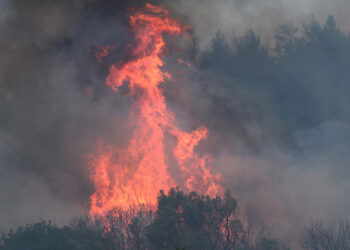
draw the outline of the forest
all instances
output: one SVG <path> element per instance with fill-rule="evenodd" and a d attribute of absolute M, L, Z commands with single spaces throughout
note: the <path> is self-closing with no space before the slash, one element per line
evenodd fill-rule
<path fill-rule="evenodd" d="M 207 99 L 204 112 L 201 105 L 191 105 L 174 97 L 171 87 L 163 87 L 172 106 L 183 105 L 199 124 L 205 124 L 212 133 L 217 135 L 215 150 L 224 149 L 258 153 L 273 145 L 288 152 L 299 153 L 304 150 L 295 135 L 305 139 L 304 134 L 297 134 L 330 121 L 350 122 L 350 35 L 338 26 L 333 16 L 329 16 L 325 23 L 313 19 L 299 28 L 287 23 L 276 27 L 273 40 L 268 45 L 262 42 L 260 36 L 251 29 L 242 36 L 229 36 L 219 31 L 205 50 L 198 49 L 195 37 L 189 55 L 191 62 L 200 73 L 194 75 L 200 86 L 200 99 Z M 273 230 L 263 223 L 252 223 L 247 216 L 241 217 L 246 212 L 239 199 L 235 197 L 236 191 L 229 185 L 223 196 L 211 197 L 194 192 L 185 192 L 175 187 L 170 190 L 159 190 L 157 207 L 152 208 L 141 205 L 127 210 L 116 207 L 102 216 L 91 217 L 87 215 L 75 218 L 67 225 L 58 225 L 56 221 L 43 220 L 7 230 L 0 238 L 0 250 L 87 249 L 213 249 L 280 250 L 284 249 L 343 250 L 350 249 L 350 224 L 346 217 L 304 221 L 303 230 L 297 232 L 298 237 L 285 241 L 275 236 Z M 32 140 L 39 139 L 45 147 L 52 136 L 56 142 L 46 148 L 53 148 L 53 159 L 64 165 L 66 151 L 56 149 L 65 144 L 63 139 L 65 131 L 59 134 L 62 128 L 69 130 L 69 135 L 74 138 L 71 127 L 81 128 L 80 121 L 64 128 L 60 119 L 54 119 L 55 131 L 45 128 L 44 135 L 38 132 L 35 136 L 27 135 L 24 129 L 20 129 L 28 149 Z M 0 124 L 0 129 L 15 130 L 19 120 L 11 112 L 27 102 L 16 104 L 16 94 L 7 94 L 1 101 L 0 114 L 9 122 Z M 51 44 L 55 51 L 74 57 L 74 39 L 65 38 Z M 349 174 L 347 161 L 332 171 L 336 183 L 345 183 Z M 36 157 L 29 153 L 20 156 L 9 154 L 10 164 L 21 165 Z M 19 87 L 22 97 L 31 91 L 39 96 L 47 90 L 24 85 Z M 55 165 L 51 161 L 41 160 L 30 165 L 38 172 L 43 171 L 38 166 Z M 85 181 L 75 195 L 83 200 L 87 200 Z M 45 112 L 50 113 L 50 108 L 58 108 L 63 115 L 67 111 L 56 103 L 45 107 Z M 47 60 L 45 53 L 39 46 L 30 45 L 32 50 L 44 57 L 43 61 Z M 344 136 L 344 151 L 348 148 L 350 138 Z M 212 90 L 212 79 L 216 79 L 215 88 L 220 89 L 220 94 Z M 84 123 L 95 118 L 86 115 L 81 119 Z M 71 171 L 76 180 L 80 178 L 80 171 Z M 55 179 L 49 170 L 45 170 L 49 180 Z M 325 142 L 321 140 L 315 143 L 321 147 Z M 72 119 L 70 113 L 63 118 Z M 16 87 L 9 85 L 10 92 Z M 334 161 L 338 160 L 336 155 L 332 155 Z M 57 193 L 64 192 L 56 187 Z M 87 128 L 84 134 L 91 134 Z M 321 150 L 313 153 L 323 154 Z M 85 196 L 79 194 L 83 189 Z M 38 74 L 45 76 L 47 72 Z"/>
<path fill-rule="evenodd" d="M 263 225 L 256 225 L 240 220 L 237 201 L 232 196 L 230 192 L 226 191 L 223 197 L 210 198 L 209 196 L 201 196 L 193 192 L 185 194 L 178 189 L 172 189 L 166 194 L 162 190 L 158 197 L 158 204 L 156 209 L 148 208 L 142 205 L 125 210 L 115 208 L 109 211 L 105 215 L 92 218 L 88 216 L 74 219 L 70 224 L 60 228 L 50 221 L 44 221 L 27 225 L 2 234 L 0 248 L 2 250 L 15 250 L 76 249 L 102 249 L 106 250 L 125 249 L 176 249 L 180 250 L 191 249 L 215 249 L 268 250 L 286 250 L 290 248 L 274 238 L 268 228 Z M 331 222 L 325 223 L 318 221 L 306 226 L 300 241 L 300 249 L 349 249 L 350 243 L 350 225 L 348 221 L 337 223 Z"/>

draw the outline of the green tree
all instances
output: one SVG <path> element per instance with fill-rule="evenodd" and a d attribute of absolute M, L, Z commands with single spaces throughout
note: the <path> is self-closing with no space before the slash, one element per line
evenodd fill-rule
<path fill-rule="evenodd" d="M 180 246 L 186 247 L 189 249 L 231 249 L 241 242 L 241 236 L 245 233 L 242 224 L 238 218 L 237 207 L 237 201 L 233 199 L 230 193 L 226 192 L 223 198 L 219 197 L 211 198 L 208 196 L 201 196 L 193 192 L 189 194 L 184 193 L 178 189 L 171 189 L 167 196 L 162 190 L 158 198 L 158 206 L 153 223 L 147 228 L 147 237 L 156 249 L 174 249 Z"/>

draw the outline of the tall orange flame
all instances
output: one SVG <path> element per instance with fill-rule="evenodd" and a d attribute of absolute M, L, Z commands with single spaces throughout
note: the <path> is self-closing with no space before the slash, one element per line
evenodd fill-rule
<path fill-rule="evenodd" d="M 162 57 L 165 45 L 163 34 L 179 35 L 188 29 L 169 16 L 168 10 L 161 7 L 145 4 L 147 5 L 130 17 L 130 24 L 135 36 L 136 45 L 132 52 L 135 59 L 124 64 L 118 63 L 110 67 L 110 72 L 105 83 L 117 92 L 119 87 L 127 82 L 130 90 L 130 95 L 134 97 L 129 120 L 133 125 L 133 131 L 127 149 L 118 149 L 110 147 L 99 152 L 91 161 L 92 171 L 91 178 L 94 183 L 95 191 L 91 196 L 91 204 L 90 215 L 102 214 L 114 207 L 127 208 L 138 204 L 155 205 L 157 201 L 157 194 L 161 189 L 167 190 L 174 186 L 178 186 L 186 191 L 197 191 L 203 194 L 214 195 L 221 191 L 221 187 L 218 183 L 220 175 L 212 175 L 210 168 L 211 159 L 209 155 L 199 156 L 194 150 L 199 141 L 207 137 L 208 131 L 204 126 L 190 133 L 180 130 L 175 124 L 175 117 L 167 107 L 165 98 L 159 84 L 172 77 L 161 69 L 164 64 Z M 181 173 L 177 181 L 169 172 L 169 162 L 176 161 L 177 171 Z M 166 141 L 172 141 L 170 153 Z"/>

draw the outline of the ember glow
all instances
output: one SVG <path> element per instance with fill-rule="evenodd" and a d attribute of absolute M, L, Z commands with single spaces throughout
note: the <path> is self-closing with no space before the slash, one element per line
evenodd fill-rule
<path fill-rule="evenodd" d="M 102 63 L 103 62 L 103 58 L 107 56 L 111 50 L 115 49 L 115 46 L 104 46 L 96 45 L 97 48 L 95 52 L 95 56 L 98 60 L 99 63 Z"/>
<path fill-rule="evenodd" d="M 185 132 L 178 128 L 173 113 L 168 109 L 164 95 L 159 85 L 167 79 L 171 78 L 170 74 L 162 71 L 163 62 L 162 57 L 166 43 L 163 38 L 164 34 L 174 35 L 178 36 L 186 32 L 188 28 L 180 24 L 177 20 L 170 18 L 167 10 L 161 7 L 146 4 L 143 8 L 135 12 L 130 18 L 130 25 L 135 37 L 136 45 L 132 51 L 132 60 L 125 63 L 121 62 L 111 66 L 106 82 L 109 87 L 117 92 L 119 87 L 126 83 L 130 91 L 130 97 L 133 101 L 129 118 L 129 122 L 133 130 L 128 146 L 124 148 L 117 148 L 109 146 L 100 146 L 100 150 L 91 160 L 91 179 L 94 183 L 95 191 L 91 196 L 91 215 L 102 214 L 114 207 L 118 207 L 126 209 L 132 206 L 143 204 L 152 206 L 156 204 L 158 191 L 177 186 L 186 191 L 195 191 L 213 196 L 221 192 L 223 188 L 218 184 L 221 176 L 211 173 L 211 164 L 212 160 L 209 155 L 200 156 L 194 150 L 200 140 L 205 139 L 208 134 L 207 128 L 201 127 L 191 132 Z M 169 171 L 170 164 L 180 173 L 175 179 Z"/>

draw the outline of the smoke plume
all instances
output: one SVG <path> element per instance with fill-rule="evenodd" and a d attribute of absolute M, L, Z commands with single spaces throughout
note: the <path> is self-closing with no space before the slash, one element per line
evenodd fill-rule
<path fill-rule="evenodd" d="M 192 26 L 192 39 L 184 41 L 167 38 L 170 53 L 165 57 L 165 69 L 174 77 L 162 84 L 168 105 L 176 116 L 179 127 L 186 131 L 191 131 L 204 124 L 209 130 L 208 140 L 200 142 L 196 150 L 199 154 L 212 153 L 214 171 L 224 176 L 223 185 L 231 190 L 239 201 L 243 217 L 247 211 L 253 213 L 257 221 L 263 221 L 284 241 L 289 242 L 298 237 L 298 232 L 311 219 L 339 219 L 349 216 L 349 149 L 350 145 L 349 78 L 345 64 L 350 46 L 332 39 L 327 51 L 337 59 L 324 58 L 320 53 L 302 53 L 303 63 L 292 68 L 287 64 L 278 68 L 272 58 L 277 53 L 270 48 L 276 48 L 275 32 L 279 25 L 292 24 L 297 28 L 296 38 L 309 33 L 303 28 L 316 20 L 322 24 L 318 29 L 330 30 L 329 37 L 346 37 L 350 26 L 348 1 L 241 1 L 204 1 L 150 1 L 154 4 L 163 4 L 182 22 Z M 86 213 L 89 208 L 89 197 L 95 190 L 89 178 L 88 154 L 94 154 L 99 139 L 113 146 L 125 146 L 131 133 L 126 121 L 129 115 L 130 101 L 127 88 L 122 88 L 115 94 L 104 84 L 110 66 L 116 62 L 130 60 L 130 45 L 135 42 L 128 24 L 127 14 L 134 7 L 144 6 L 144 1 L 81 0 L 67 1 L 38 1 L 13 0 L 0 2 L 0 218 L 0 231 L 42 219 L 66 222 L 72 217 Z M 256 42 L 259 46 L 245 46 L 247 40 Z M 245 32 L 253 29 L 260 37 Z M 334 52 L 335 48 L 344 48 L 343 53 Z M 102 50 L 109 47 L 106 56 Z M 292 69 L 300 73 L 289 74 Z M 336 29 L 332 25 L 333 21 L 337 23 Z M 296 57 L 287 62 L 292 64 Z"/>

